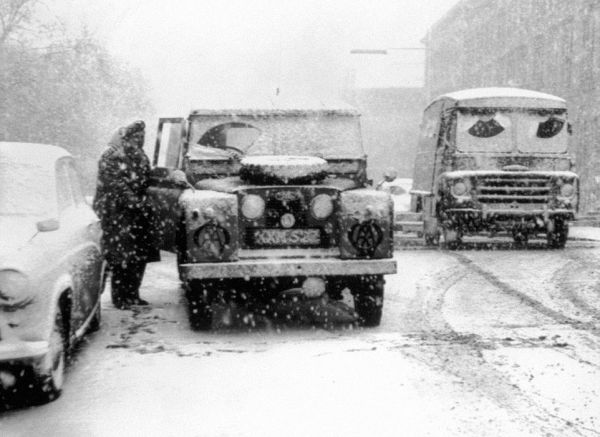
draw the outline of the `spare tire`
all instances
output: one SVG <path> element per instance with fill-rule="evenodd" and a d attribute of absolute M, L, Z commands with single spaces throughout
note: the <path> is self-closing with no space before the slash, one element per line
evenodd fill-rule
<path fill-rule="evenodd" d="M 306 156 L 275 155 L 273 156 L 256 156 L 244 157 L 241 161 L 240 175 L 243 180 L 252 184 L 312 184 L 317 183 L 326 177 L 327 173 L 328 164 L 326 160 L 318 157 Z"/>

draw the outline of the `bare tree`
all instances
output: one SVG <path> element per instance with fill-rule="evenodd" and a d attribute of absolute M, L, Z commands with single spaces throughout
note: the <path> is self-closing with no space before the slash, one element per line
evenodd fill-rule
<path fill-rule="evenodd" d="M 34 8 L 39 4 L 39 0 L 0 0 L 0 46 L 2 46 L 13 36 L 21 32 L 28 30 L 31 20 Z"/>

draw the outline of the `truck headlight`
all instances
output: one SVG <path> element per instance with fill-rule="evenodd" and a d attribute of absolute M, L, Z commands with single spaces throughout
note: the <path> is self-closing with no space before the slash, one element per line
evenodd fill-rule
<path fill-rule="evenodd" d="M 312 199 L 310 209 L 313 217 L 320 220 L 325 219 L 331 215 L 334 209 L 333 202 L 331 196 L 324 194 L 319 194 Z"/>
<path fill-rule="evenodd" d="M 257 195 L 249 194 L 243 197 L 241 208 L 242 213 L 247 219 L 251 220 L 255 220 L 259 218 L 263 215 L 265 208 L 265 202 L 263 198 Z"/>
<path fill-rule="evenodd" d="M 21 308 L 29 304 L 33 298 L 33 294 L 27 277 L 23 274 L 15 270 L 0 270 L 0 307 L 17 308 Z"/>
<path fill-rule="evenodd" d="M 572 184 L 568 183 L 564 183 L 560 188 L 560 193 L 562 197 L 572 197 L 575 193 L 575 188 Z"/>
<path fill-rule="evenodd" d="M 456 181 L 452 187 L 452 194 L 455 196 L 460 197 L 466 195 L 468 191 L 468 188 L 465 182 L 461 180 L 457 181 Z"/>

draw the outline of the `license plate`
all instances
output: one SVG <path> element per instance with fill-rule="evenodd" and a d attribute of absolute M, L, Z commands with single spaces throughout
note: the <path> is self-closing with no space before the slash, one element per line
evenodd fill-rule
<path fill-rule="evenodd" d="M 320 245 L 320 229 L 253 229 L 252 234 L 255 246 L 269 247 L 290 245 L 291 246 L 316 246 Z"/>

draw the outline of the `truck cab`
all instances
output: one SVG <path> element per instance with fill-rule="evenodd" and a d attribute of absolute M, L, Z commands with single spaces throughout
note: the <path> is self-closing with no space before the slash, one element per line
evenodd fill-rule
<path fill-rule="evenodd" d="M 516 243 L 525 244 L 529 238 L 543 233 L 550 248 L 564 248 L 568 235 L 568 222 L 574 219 L 578 209 L 579 193 L 579 182 L 569 150 L 570 125 L 568 121 L 566 103 L 562 98 L 538 92 L 512 88 L 482 88 L 464 90 L 443 95 L 433 100 L 424 112 L 415 164 L 411 209 L 422 214 L 424 236 L 427 243 L 436 245 L 441 235 L 447 247 L 456 247 L 464 235 L 475 234 L 492 235 L 506 233 L 512 237 Z"/>

